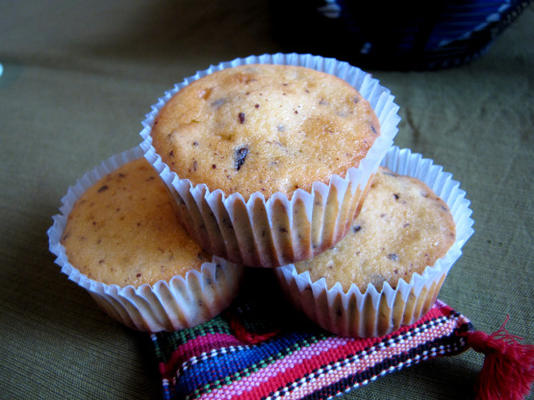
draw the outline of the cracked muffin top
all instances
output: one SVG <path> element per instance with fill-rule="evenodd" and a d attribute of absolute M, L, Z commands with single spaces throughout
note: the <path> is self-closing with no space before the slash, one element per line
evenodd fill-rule
<path fill-rule="evenodd" d="M 221 189 L 227 194 L 240 192 L 246 200 L 255 192 L 261 192 L 267 197 L 279 191 L 289 196 L 298 188 L 310 191 L 315 180 L 327 183 L 333 174 L 344 176 L 349 167 L 357 167 L 380 133 L 379 122 L 369 103 L 347 82 L 332 75 L 302 67 L 264 64 L 238 66 L 213 73 L 193 82 L 175 94 L 160 111 L 154 122 L 151 133 L 154 148 L 166 164 L 182 178 L 187 178 L 195 184 L 205 183 L 210 190 Z"/>
<path fill-rule="evenodd" d="M 365 199 L 360 213 L 353 223 L 352 228 L 346 236 L 332 248 L 322 253 L 310 261 L 299 262 L 294 265 L 299 273 L 309 270 L 312 282 L 324 277 L 329 288 L 339 282 L 346 292 L 354 282 L 363 294 L 370 282 L 379 292 L 386 280 L 395 289 L 401 277 L 409 283 L 414 272 L 422 273 L 427 266 L 432 266 L 440 258 L 444 256 L 455 241 L 455 224 L 446 203 L 433 193 L 427 185 L 415 178 L 395 174 L 382 166 L 376 174 Z"/>
<path fill-rule="evenodd" d="M 187 271 L 200 268 L 202 263 L 212 260 L 187 234 L 178 221 L 174 208 L 174 201 L 154 169 L 143 157 L 124 165 L 104 177 L 91 187 L 78 199 L 69 215 L 61 242 L 65 249 L 70 263 L 82 273 L 94 280 L 108 284 L 129 285 L 153 284 L 159 280 L 168 280 L 175 275 L 184 275 Z"/>

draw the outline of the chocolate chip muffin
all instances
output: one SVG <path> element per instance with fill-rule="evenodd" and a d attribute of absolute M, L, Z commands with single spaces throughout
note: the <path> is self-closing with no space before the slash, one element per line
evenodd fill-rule
<path fill-rule="evenodd" d="M 278 54 L 247 57 L 219 64 L 186 79 L 161 97 L 143 122 L 142 138 L 145 156 L 158 172 L 176 200 L 181 220 L 191 237 L 207 251 L 234 262 L 251 266 L 273 267 L 311 258 L 337 243 L 347 232 L 354 217 L 357 213 L 370 176 L 374 173 L 397 132 L 398 110 L 389 91 L 368 74 L 346 63 L 311 55 Z"/>
<path fill-rule="evenodd" d="M 360 213 L 352 222 L 350 232 L 334 246 L 311 260 L 286 265 L 275 270 L 277 277 L 289 300 L 312 320 L 325 329 L 338 335 L 354 337 L 382 336 L 417 321 L 433 306 L 450 269 L 461 255 L 462 247 L 474 232 L 469 200 L 457 181 L 440 166 L 406 149 L 391 147 L 381 164 L 386 168 L 379 169 L 371 183 Z"/>
<path fill-rule="evenodd" d="M 63 198 L 62 214 L 54 217 L 54 225 L 49 229 L 50 248 L 58 257 L 56 261 L 69 278 L 88 291 L 95 300 L 110 316 L 135 329 L 154 332 L 164 330 L 170 331 L 190 327 L 209 320 L 228 306 L 237 293 L 243 268 L 206 253 L 187 234 L 179 222 L 175 210 L 176 205 L 165 186 L 153 168 L 142 156 L 141 149 L 137 148 L 112 158 L 83 177 Z"/>

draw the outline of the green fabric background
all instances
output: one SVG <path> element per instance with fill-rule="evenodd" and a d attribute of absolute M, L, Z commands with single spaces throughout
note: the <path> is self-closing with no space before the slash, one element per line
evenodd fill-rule
<path fill-rule="evenodd" d="M 0 82 L 0 397 L 8 399 L 49 398 L 81 398 L 132 399 L 159 398 L 159 383 L 147 335 L 134 332 L 111 320 L 97 308 L 90 297 L 59 272 L 48 249 L 46 231 L 68 186 L 102 160 L 139 142 L 140 122 L 152 103 L 172 84 L 211 64 L 241 56 L 281 50 L 271 37 L 267 1 L 109 1 L 81 2 L 62 0 L 48 1 L 0 2 L 0 61 L 5 66 Z M 534 344 L 534 205 L 534 10 L 533 5 L 496 41 L 485 56 L 469 65 L 445 71 L 405 73 L 370 71 L 395 94 L 403 117 L 395 144 L 423 154 L 453 173 L 471 198 L 476 231 L 446 281 L 439 297 L 471 319 L 477 328 L 489 332 L 497 329 L 509 313 L 509 330 Z M 435 360 L 401 371 L 343 396 L 347 399 L 412 398 L 443 399 L 471 398 L 473 385 L 484 358 L 470 350 L 459 356 Z"/>

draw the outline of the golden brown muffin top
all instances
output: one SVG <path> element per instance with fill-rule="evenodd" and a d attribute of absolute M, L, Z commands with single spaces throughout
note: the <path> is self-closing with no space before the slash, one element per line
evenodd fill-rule
<path fill-rule="evenodd" d="M 128 285 L 138 286 L 145 283 L 153 284 L 159 280 L 168 280 L 175 275 L 183 275 L 191 269 L 199 269 L 203 262 L 209 261 L 208 256 L 188 236 L 177 220 L 172 198 L 152 167 L 145 159 L 141 158 L 125 165 L 107 175 L 86 191 L 75 204 L 69 216 L 61 242 L 65 249 L 70 263 L 82 273 L 93 279 L 107 284 Z"/>
<path fill-rule="evenodd" d="M 350 167 L 357 167 L 379 134 L 379 122 L 369 103 L 348 83 L 332 75 L 302 67 L 271 65 L 245 65 L 219 71 L 195 81 L 175 94 L 160 111 L 154 122 L 151 134 L 156 151 L 167 165 L 181 177 L 189 179 L 195 184 L 205 183 L 212 190 L 221 189 L 227 194 L 239 192 L 247 199 L 253 192 L 261 192 L 267 197 L 278 191 L 291 195 L 298 187 L 309 191 L 314 181 L 328 182 L 333 173 L 343 176 Z"/>
<path fill-rule="evenodd" d="M 328 287 L 332 287 L 338 281 L 346 292 L 354 282 L 363 293 L 370 282 L 380 291 L 385 280 L 395 289 L 400 278 L 408 282 L 414 272 L 422 273 L 427 266 L 432 265 L 440 258 L 444 256 L 455 240 L 455 225 L 446 203 L 434 194 L 423 182 L 411 177 L 398 175 L 382 167 L 375 176 L 360 213 L 346 237 L 335 246 L 309 261 L 295 263 L 298 272 L 309 271 L 313 282 L 325 276 Z"/>

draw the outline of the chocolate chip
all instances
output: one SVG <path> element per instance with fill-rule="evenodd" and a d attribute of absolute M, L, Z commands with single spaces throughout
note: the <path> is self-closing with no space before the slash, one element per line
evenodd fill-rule
<path fill-rule="evenodd" d="M 239 122 L 242 124 L 245 122 L 245 114 L 242 112 L 241 111 L 238 115 Z"/>
<path fill-rule="evenodd" d="M 247 146 L 245 145 L 240 147 L 236 149 L 234 155 L 235 167 L 238 172 L 244 163 L 249 151 Z"/>
<path fill-rule="evenodd" d="M 259 104 L 255 104 L 255 106 L 254 106 L 256 109 L 260 107 L 260 105 Z"/>
<path fill-rule="evenodd" d="M 174 157 L 174 151 L 172 150 L 167 154 L 171 157 Z"/>
<path fill-rule="evenodd" d="M 398 255 L 394 253 L 389 253 L 387 257 L 391 260 L 394 261 L 398 261 Z"/>
<path fill-rule="evenodd" d="M 107 190 L 109 188 L 108 185 L 105 185 L 101 186 L 98 190 L 99 194 L 100 193 Z"/>
<path fill-rule="evenodd" d="M 377 132 L 377 131 L 375 127 L 373 127 L 375 126 L 371 124 L 370 127 L 374 135 L 375 134 L 376 136 Z"/>
<path fill-rule="evenodd" d="M 216 164 L 212 164 L 212 169 L 216 169 L 217 168 Z"/>
<path fill-rule="evenodd" d="M 138 278 L 142 276 L 142 274 L 141 273 L 137 273 L 136 276 Z"/>
<path fill-rule="evenodd" d="M 393 194 L 393 195 L 396 201 L 397 200 L 400 198 L 400 195 L 396 193 Z"/>
<path fill-rule="evenodd" d="M 195 141 L 191 144 L 194 146 L 198 146 L 200 144 L 196 141 Z"/>
<path fill-rule="evenodd" d="M 196 160 L 194 161 L 193 162 L 193 171 L 196 171 L 198 167 L 198 164 Z"/>
<path fill-rule="evenodd" d="M 356 225 L 355 227 L 354 225 L 352 229 L 354 233 L 359 232 L 361 229 L 361 225 Z"/>

